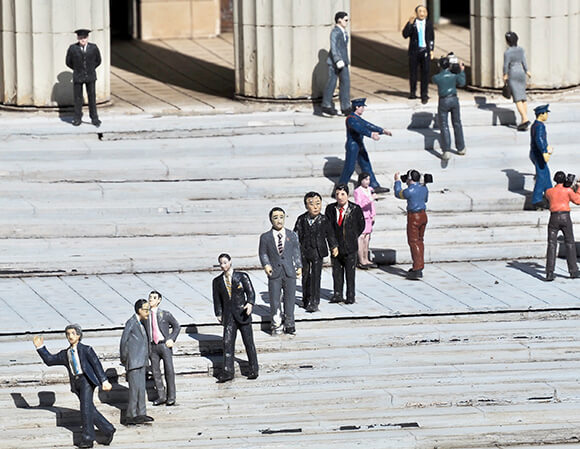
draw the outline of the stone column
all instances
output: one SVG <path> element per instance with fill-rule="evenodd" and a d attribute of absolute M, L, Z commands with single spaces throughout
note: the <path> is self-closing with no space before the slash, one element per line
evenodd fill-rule
<path fill-rule="evenodd" d="M 0 0 L 0 103 L 12 106 L 33 106 L 38 107 L 73 105 L 72 82 L 72 72 L 65 64 L 65 57 L 68 46 L 77 40 L 74 30 L 80 28 L 92 29 L 89 41 L 96 43 L 100 50 L 103 61 L 97 72 L 96 94 L 98 103 L 110 99 L 110 43 L 109 20 L 109 0 Z"/>
<path fill-rule="evenodd" d="M 334 16 L 337 11 L 345 11 L 350 13 L 350 0 L 234 0 L 234 31 L 236 95 L 259 99 L 278 99 L 282 100 L 307 99 L 320 96 L 327 73 L 326 57 L 330 46 L 329 41 L 330 32 L 334 24 Z"/>
<path fill-rule="evenodd" d="M 476 86 L 498 88 L 503 85 L 503 54 L 507 46 L 504 35 L 508 31 L 514 31 L 519 37 L 518 45 L 525 49 L 528 68 L 532 75 L 528 87 L 545 89 L 562 88 L 580 84 L 580 0 L 471 0 L 471 58 L 472 84 Z"/>

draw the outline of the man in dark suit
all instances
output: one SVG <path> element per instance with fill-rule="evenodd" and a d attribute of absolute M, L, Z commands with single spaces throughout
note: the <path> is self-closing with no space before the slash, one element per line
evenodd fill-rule
<path fill-rule="evenodd" d="M 303 306 L 307 312 L 317 312 L 320 301 L 320 286 L 323 258 L 328 256 L 328 246 L 335 258 L 338 254 L 338 248 L 335 236 L 325 215 L 321 215 L 322 197 L 316 192 L 308 192 L 303 199 L 307 212 L 299 216 L 294 227 L 294 231 L 298 236 L 301 249 L 303 273 L 302 286 Z"/>
<path fill-rule="evenodd" d="M 144 299 L 138 299 L 134 306 L 135 314 L 126 323 L 121 337 L 120 346 L 120 359 L 126 370 L 126 375 L 129 386 L 129 400 L 126 412 L 125 425 L 135 425 L 154 421 L 154 419 L 146 415 L 146 367 L 148 363 L 150 349 L 148 336 L 146 330 L 145 323 L 149 315 L 150 307 L 148 301 Z"/>
<path fill-rule="evenodd" d="M 409 64 L 410 92 L 409 99 L 416 99 L 417 67 L 420 71 L 421 81 L 421 100 L 424 105 L 428 102 L 428 90 L 430 63 L 434 49 L 434 33 L 432 24 L 427 18 L 428 14 L 427 7 L 420 5 L 415 8 L 415 13 L 409 19 L 402 31 L 403 37 L 410 39 L 408 50 Z"/>
<path fill-rule="evenodd" d="M 96 78 L 96 69 L 101 63 L 101 56 L 98 48 L 96 44 L 88 42 L 88 36 L 91 30 L 83 29 L 79 29 L 75 31 L 78 39 L 78 42 L 69 46 L 66 57 L 66 65 L 73 70 L 74 115 L 72 125 L 77 126 L 81 125 L 83 98 L 83 84 L 85 84 L 87 93 L 90 117 L 93 125 L 97 127 L 101 125 L 97 111 L 95 86 Z"/>
<path fill-rule="evenodd" d="M 109 391 L 112 387 L 107 378 L 98 357 L 92 347 L 80 343 L 82 336 L 82 330 L 79 325 L 71 324 L 65 328 L 66 337 L 70 345 L 68 349 L 64 349 L 55 354 L 51 354 L 44 345 L 43 336 L 35 336 L 33 342 L 44 363 L 49 366 L 59 365 L 66 366 L 69 376 L 71 391 L 77 395 L 80 401 L 80 408 L 82 423 L 82 436 L 78 447 L 85 448 L 92 448 L 95 437 L 95 426 L 106 436 L 102 444 L 109 445 L 112 441 L 116 429 L 95 407 L 93 401 L 94 388 L 100 386 L 105 391 Z"/>
<path fill-rule="evenodd" d="M 337 115 L 332 99 L 338 78 L 339 82 L 339 94 L 341 110 L 344 115 L 348 115 L 350 111 L 350 84 L 348 46 L 348 34 L 346 30 L 349 21 L 347 13 L 343 11 L 340 11 L 335 14 L 335 26 L 332 30 L 330 36 L 330 50 L 327 60 L 329 77 L 323 93 L 322 106 L 322 113 L 330 115 Z"/>
<path fill-rule="evenodd" d="M 175 381 L 175 374 L 172 357 L 173 353 L 172 349 L 180 331 L 180 326 L 178 322 L 169 311 L 158 308 L 163 296 L 158 291 L 152 291 L 149 295 L 150 314 L 146 322 L 151 349 L 150 353 L 151 367 L 158 396 L 152 405 L 157 406 L 165 403 L 168 407 L 175 405 L 176 394 Z M 160 365 L 160 360 L 163 360 L 165 379 L 167 386 L 167 393 L 164 386 Z"/>
<path fill-rule="evenodd" d="M 355 203 L 348 201 L 349 190 L 347 184 L 338 184 L 335 189 L 336 202 L 328 205 L 326 209 L 325 214 L 329 221 L 338 243 L 338 255 L 332 258 L 333 288 L 334 292 L 330 302 L 338 303 L 343 301 L 343 289 L 344 279 L 346 276 L 346 304 L 355 304 L 355 276 L 358 246 L 358 238 L 362 233 L 365 227 L 365 220 L 361 208 Z"/>
<path fill-rule="evenodd" d="M 258 377 L 259 369 L 256 350 L 253 339 L 252 320 L 252 311 L 255 300 L 255 293 L 249 277 L 245 272 L 233 271 L 231 259 L 229 254 L 223 253 L 217 258 L 223 273 L 213 279 L 212 288 L 215 315 L 224 328 L 223 333 L 223 344 L 224 366 L 223 371 L 218 380 L 221 384 L 234 379 L 234 359 L 237 330 L 239 330 L 247 353 L 250 371 L 247 379 L 254 379 Z"/>
<path fill-rule="evenodd" d="M 294 314 L 295 300 L 296 278 L 301 276 L 302 267 L 299 243 L 297 235 L 289 229 L 284 228 L 285 216 L 284 210 L 276 206 L 268 213 L 273 228 L 260 236 L 259 251 L 259 256 L 261 264 L 268 277 L 268 286 L 270 307 L 272 334 L 279 335 L 283 332 L 290 334 L 295 334 L 295 325 Z M 284 308 L 282 313 L 280 298 L 282 289 L 284 290 L 283 301 Z"/>

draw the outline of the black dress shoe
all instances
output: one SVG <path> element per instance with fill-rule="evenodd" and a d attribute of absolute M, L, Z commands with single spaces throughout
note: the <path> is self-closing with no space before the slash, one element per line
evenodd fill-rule
<path fill-rule="evenodd" d="M 167 400 L 166 402 L 166 406 L 174 406 L 175 404 L 175 400 Z"/>
<path fill-rule="evenodd" d="M 342 115 L 346 116 L 350 115 L 353 111 L 352 108 L 349 108 L 345 110 L 341 110 Z"/>
<path fill-rule="evenodd" d="M 318 312 L 319 310 L 320 309 L 316 306 L 312 305 L 306 308 L 306 312 L 311 313 Z"/>
<path fill-rule="evenodd" d="M 555 274 L 552 272 L 547 272 L 546 274 L 545 281 L 549 282 L 555 280 Z"/>
<path fill-rule="evenodd" d="M 355 298 L 348 298 L 345 300 L 345 304 L 354 304 L 355 302 Z"/>
<path fill-rule="evenodd" d="M 93 448 L 93 441 L 81 441 L 78 445 L 79 448 Z"/>
<path fill-rule="evenodd" d="M 412 99 L 410 100 L 416 99 L 418 98 L 415 93 L 410 93 L 408 97 L 408 99 Z"/>
<path fill-rule="evenodd" d="M 365 264 L 358 263 L 357 266 L 360 269 L 367 270 L 369 267 Z"/>
<path fill-rule="evenodd" d="M 142 423 L 149 423 L 154 421 L 154 418 L 150 416 L 146 415 L 141 415 L 137 417 L 140 421 Z"/>
<path fill-rule="evenodd" d="M 230 381 L 234 379 L 234 375 L 232 374 L 224 374 L 222 373 L 218 378 L 217 383 L 225 383 Z"/>
<path fill-rule="evenodd" d="M 259 375 L 258 376 L 258 372 L 251 372 L 247 377 L 247 379 L 252 380 L 253 380 L 257 379 Z"/>
<path fill-rule="evenodd" d="M 113 439 L 116 430 L 114 427 L 112 431 L 110 434 L 106 435 L 106 437 L 102 442 L 101 444 L 106 445 L 110 445 Z"/>
<path fill-rule="evenodd" d="M 294 335 L 296 334 L 296 330 L 294 326 L 288 326 L 290 327 L 285 327 L 284 332 L 284 333 Z"/>
<path fill-rule="evenodd" d="M 92 124 L 96 127 L 100 127 L 100 126 L 102 122 L 98 119 L 94 119 L 96 120 L 92 120 Z"/>
<path fill-rule="evenodd" d="M 125 420 L 124 425 L 128 426 L 133 425 L 141 424 L 143 422 L 139 419 L 138 418 L 140 417 L 127 417 Z"/>
<path fill-rule="evenodd" d="M 153 401 L 152 405 L 154 406 L 158 406 L 163 404 L 167 402 L 165 401 L 167 400 L 159 398 L 154 401 Z"/>
<path fill-rule="evenodd" d="M 337 295 L 335 295 L 331 297 L 329 301 L 331 303 L 340 303 L 344 301 L 343 298 Z"/>
<path fill-rule="evenodd" d="M 407 273 L 407 279 L 412 280 L 418 280 L 423 277 L 422 270 L 416 270 L 410 269 Z"/>
<path fill-rule="evenodd" d="M 390 192 L 390 189 L 388 188 L 379 186 L 379 187 L 374 188 L 374 193 L 380 194 L 381 193 L 386 193 Z"/>
<path fill-rule="evenodd" d="M 81 124 L 81 120 L 73 120 L 72 123 L 73 126 L 80 126 Z"/>
<path fill-rule="evenodd" d="M 571 272 L 570 274 L 570 278 L 572 279 L 576 279 L 580 278 L 580 271 L 574 271 L 576 272 Z"/>
<path fill-rule="evenodd" d="M 334 116 L 338 115 L 338 111 L 336 109 L 329 107 L 322 107 L 321 110 L 323 114 L 327 115 Z"/>
<path fill-rule="evenodd" d="M 429 97 L 422 97 L 421 102 L 423 104 L 427 104 L 428 102 Z"/>

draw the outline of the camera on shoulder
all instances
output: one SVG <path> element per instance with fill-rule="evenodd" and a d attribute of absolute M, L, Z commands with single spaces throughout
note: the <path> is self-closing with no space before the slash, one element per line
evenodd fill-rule
<path fill-rule="evenodd" d="M 569 188 L 571 187 L 575 187 L 577 183 L 577 178 L 575 174 L 567 174 L 566 177 L 566 179 L 563 184 L 564 186 Z"/>
<path fill-rule="evenodd" d="M 403 183 L 407 183 L 407 180 L 411 180 L 414 182 L 424 184 L 433 183 L 433 178 L 432 174 L 426 173 L 422 174 L 416 170 L 410 168 L 407 173 L 400 176 L 400 178 Z"/>

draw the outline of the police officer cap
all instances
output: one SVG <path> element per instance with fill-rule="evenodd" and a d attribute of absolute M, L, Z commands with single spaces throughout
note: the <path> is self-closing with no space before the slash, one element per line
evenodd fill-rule
<path fill-rule="evenodd" d="M 549 106 L 549 104 L 544 104 L 546 105 L 541 105 L 534 108 L 534 111 L 536 115 L 537 116 L 544 113 L 549 112 L 550 112 L 548 108 Z"/>
<path fill-rule="evenodd" d="M 88 37 L 89 34 L 91 30 L 85 29 L 79 29 L 75 30 L 75 33 L 79 38 Z"/>
<path fill-rule="evenodd" d="M 366 106 L 366 98 L 360 98 L 352 100 L 352 107 L 355 108 L 362 106 Z"/>

